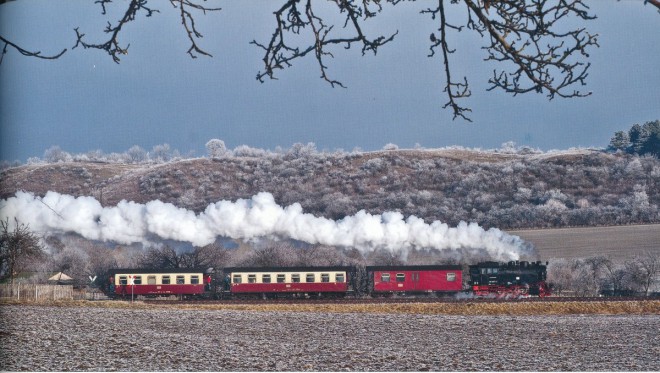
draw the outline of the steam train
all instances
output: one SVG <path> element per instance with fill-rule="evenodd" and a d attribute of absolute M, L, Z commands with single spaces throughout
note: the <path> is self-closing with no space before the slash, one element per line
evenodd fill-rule
<path fill-rule="evenodd" d="M 446 296 L 466 292 L 478 297 L 491 297 L 504 298 L 532 296 L 544 297 L 552 294 L 546 280 L 546 266 L 538 262 L 515 261 L 506 263 L 484 262 L 468 267 L 469 280 L 464 283 L 463 267 L 458 265 L 416 265 L 355 267 L 337 266 L 315 267 L 230 267 L 214 273 L 198 269 L 174 269 L 164 270 L 142 269 L 115 269 L 108 274 L 107 292 L 113 298 L 175 296 L 182 298 L 202 297 L 207 298 L 337 298 L 366 295 L 376 297 L 423 295 Z"/>

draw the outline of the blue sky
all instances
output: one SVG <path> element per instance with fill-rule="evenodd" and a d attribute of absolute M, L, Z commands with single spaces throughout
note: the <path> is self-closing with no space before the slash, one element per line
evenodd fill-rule
<path fill-rule="evenodd" d="M 166 143 L 185 154 L 205 155 L 204 145 L 210 138 L 221 138 L 231 148 L 244 144 L 260 148 L 288 147 L 295 142 L 315 142 L 318 149 L 379 149 L 389 142 L 408 149 L 416 144 L 429 148 L 456 145 L 493 149 L 508 141 L 548 150 L 584 146 L 605 147 L 615 131 L 629 128 L 632 124 L 660 118 L 660 45 L 657 41 L 660 13 L 640 0 L 600 0 L 586 1 L 599 18 L 586 24 L 592 32 L 600 34 L 600 48 L 591 50 L 592 65 L 586 89 L 595 93 L 588 98 L 547 100 L 546 95 L 530 94 L 515 97 L 499 92 L 484 92 L 495 64 L 483 62 L 482 40 L 467 32 L 450 35 L 450 42 L 458 51 L 451 57 L 456 77 L 466 73 L 474 95 L 462 104 L 472 107 L 472 123 L 452 119 L 452 112 L 441 108 L 444 103 L 442 60 L 428 57 L 429 34 L 436 28 L 428 16 L 418 14 L 427 2 L 400 5 L 379 16 L 372 26 L 374 33 L 389 33 L 399 30 L 399 35 L 376 55 L 360 56 L 359 50 L 336 50 L 335 58 L 327 61 L 331 76 L 343 82 L 348 89 L 333 88 L 319 78 L 318 66 L 309 58 L 295 62 L 293 68 L 278 73 L 279 79 L 261 84 L 254 78 L 261 67 L 262 52 L 248 43 L 254 39 L 265 42 L 270 38 L 274 24 L 272 13 L 282 1 L 220 1 L 223 11 L 196 18 L 204 37 L 199 44 L 215 57 L 191 59 L 186 53 L 189 45 L 176 13 L 167 2 L 154 2 L 162 12 L 128 25 L 122 35 L 122 43 L 130 43 L 129 54 L 117 65 L 103 51 L 71 49 L 75 41 L 74 26 L 88 35 L 88 41 L 100 41 L 106 21 L 118 19 L 117 13 L 106 19 L 92 2 L 23 0 L 0 5 L 0 35 L 48 55 L 69 47 L 68 53 L 53 62 L 24 57 L 10 49 L 0 68 L 0 159 L 25 161 L 29 157 L 40 156 L 53 144 L 75 154 L 95 150 L 120 153 L 137 144 L 149 151 L 154 145 Z"/>

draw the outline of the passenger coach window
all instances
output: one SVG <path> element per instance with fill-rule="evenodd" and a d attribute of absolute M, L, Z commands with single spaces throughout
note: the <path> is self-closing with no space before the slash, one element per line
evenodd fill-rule
<path fill-rule="evenodd" d="M 119 279 L 119 284 L 122 285 L 127 285 L 127 276 L 120 276 Z"/>
<path fill-rule="evenodd" d="M 381 274 L 381 282 L 390 282 L 390 274 L 388 273 L 385 273 Z"/>
<path fill-rule="evenodd" d="M 403 273 L 398 273 L 396 276 L 396 281 L 399 282 L 405 282 L 405 274 Z"/>
<path fill-rule="evenodd" d="M 151 285 L 155 285 L 156 283 L 156 276 L 148 276 L 147 279 L 147 284 Z"/>
<path fill-rule="evenodd" d="M 249 274 L 248 277 L 248 283 L 255 283 L 257 282 L 256 275 L 257 274 Z"/>
<path fill-rule="evenodd" d="M 327 283 L 330 282 L 330 275 L 328 274 L 321 274 L 321 282 Z"/>
<path fill-rule="evenodd" d="M 170 283 L 170 276 L 168 275 L 166 275 L 162 277 L 162 284 L 167 285 L 171 284 Z"/>
<path fill-rule="evenodd" d="M 142 283 L 142 276 L 135 276 L 134 279 L 134 285 L 141 285 Z"/>
<path fill-rule="evenodd" d="M 185 277 L 182 275 L 178 276 L 176 276 L 176 284 L 185 284 Z"/>
<path fill-rule="evenodd" d="M 277 277 L 277 283 L 285 283 L 285 275 L 283 274 L 278 274 Z"/>
<path fill-rule="evenodd" d="M 344 276 L 344 274 L 336 274 L 335 277 L 336 282 L 343 282 L 345 281 Z"/>
<path fill-rule="evenodd" d="M 265 283 L 271 283 L 271 275 L 267 274 L 266 274 L 262 276 L 262 282 Z"/>
<path fill-rule="evenodd" d="M 242 283 L 242 276 L 240 275 L 235 275 L 233 276 L 233 280 L 232 282 L 236 284 L 238 284 Z"/>
<path fill-rule="evenodd" d="M 294 283 L 299 283 L 300 281 L 300 275 L 298 274 L 292 274 L 291 276 L 293 284 Z"/>
<path fill-rule="evenodd" d="M 191 276 L 191 284 L 199 284 L 199 276 L 198 276 L 194 275 L 196 276 Z"/>
<path fill-rule="evenodd" d="M 307 283 L 311 283 L 315 282 L 315 275 L 313 274 L 307 274 L 306 277 L 306 281 Z"/>
<path fill-rule="evenodd" d="M 450 272 L 448 273 L 447 273 L 446 277 L 447 281 L 455 281 L 456 279 L 456 273 Z"/>

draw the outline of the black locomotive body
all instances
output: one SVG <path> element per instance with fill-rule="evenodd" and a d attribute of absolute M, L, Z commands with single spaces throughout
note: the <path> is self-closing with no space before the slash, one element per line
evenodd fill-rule
<path fill-rule="evenodd" d="M 471 289 L 475 296 L 505 297 L 536 296 L 542 297 L 550 295 L 550 289 L 546 281 L 547 272 L 546 266 L 540 262 L 515 261 L 511 261 L 507 263 L 491 262 L 484 262 L 474 265 L 469 266 L 470 282 Z"/>

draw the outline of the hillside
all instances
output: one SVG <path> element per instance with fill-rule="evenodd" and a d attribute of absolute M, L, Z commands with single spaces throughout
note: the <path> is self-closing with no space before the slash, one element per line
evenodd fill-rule
<path fill-rule="evenodd" d="M 474 221 L 485 227 L 512 229 L 656 223 L 660 221 L 660 161 L 656 158 L 604 153 L 590 150 L 523 154 L 512 152 L 492 152 L 458 149 L 396 150 L 355 153 L 327 153 L 311 152 L 261 153 L 256 156 L 230 156 L 216 159 L 202 158 L 138 164 L 87 162 L 69 162 L 32 164 L 4 170 L 1 175 L 0 198 L 7 199 L 20 189 L 42 195 L 50 190 L 77 196 L 93 196 L 107 206 L 115 205 L 122 199 L 143 203 L 156 199 L 199 212 L 212 202 L 250 197 L 262 191 L 271 192 L 279 205 L 301 204 L 305 212 L 334 219 L 338 219 L 363 209 L 371 213 L 399 210 L 404 216 L 415 215 L 429 221 L 440 220 L 454 226 L 460 221 Z"/>

